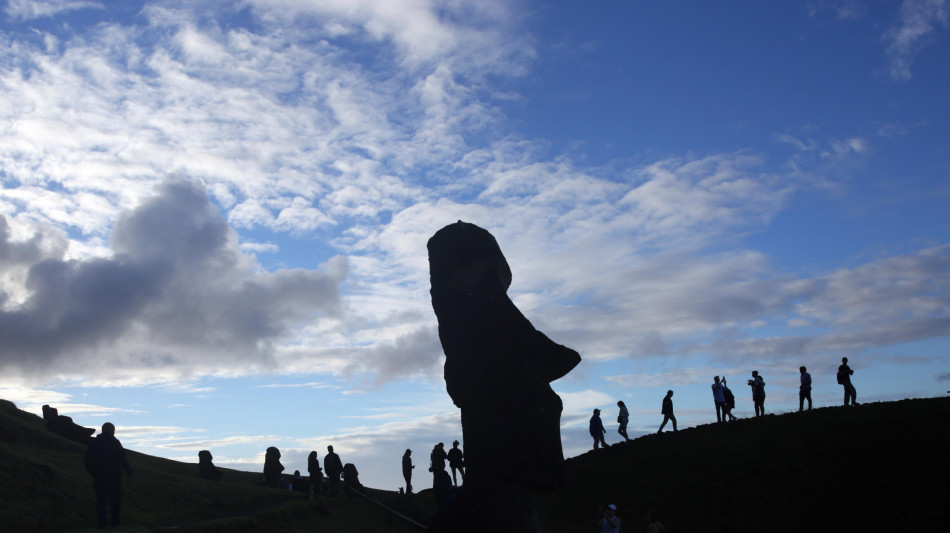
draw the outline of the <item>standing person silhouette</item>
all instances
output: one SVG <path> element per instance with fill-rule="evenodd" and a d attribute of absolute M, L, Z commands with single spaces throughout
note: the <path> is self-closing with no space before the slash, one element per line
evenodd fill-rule
<path fill-rule="evenodd" d="M 456 471 L 459 471 L 464 483 L 464 455 L 462 451 L 459 447 L 459 441 L 455 440 L 453 443 L 453 447 L 447 452 L 447 457 L 452 473 L 453 484 L 457 487 L 458 485 L 456 475 Z"/>
<path fill-rule="evenodd" d="M 600 415 L 601 409 L 594 409 L 589 425 L 589 431 L 594 441 L 593 449 L 598 450 L 598 445 L 602 445 L 603 448 L 608 448 L 604 438 L 606 431 L 603 425 Z"/>
<path fill-rule="evenodd" d="M 723 422 L 727 416 L 725 412 L 726 410 L 725 405 L 726 401 L 724 393 L 723 386 L 720 382 L 720 376 L 714 376 L 714 382 L 711 387 L 714 399 L 717 421 L 719 423 Z"/>
<path fill-rule="evenodd" d="M 662 405 L 661 412 L 664 416 L 664 419 L 659 428 L 657 434 L 661 433 L 667 422 L 672 421 L 673 432 L 677 432 L 677 423 L 674 415 L 672 398 L 674 394 L 672 390 L 668 390 L 666 395 L 663 400 Z"/>
<path fill-rule="evenodd" d="M 444 443 L 441 442 L 436 444 L 430 454 L 430 466 L 429 470 L 435 476 L 438 472 L 445 471 L 446 465 L 447 454 L 444 449 Z"/>
<path fill-rule="evenodd" d="M 854 372 L 848 365 L 848 357 L 842 357 L 842 365 L 839 366 L 837 377 L 838 383 L 844 385 L 844 405 L 848 406 L 850 401 L 850 406 L 856 406 L 860 405 L 856 401 L 856 390 L 851 382 L 851 377 Z"/>
<path fill-rule="evenodd" d="M 416 467 L 412 464 L 411 457 L 411 449 L 407 449 L 402 457 L 402 471 L 406 484 L 406 493 L 407 495 L 412 493 L 412 484 L 411 486 L 412 470 Z"/>
<path fill-rule="evenodd" d="M 626 442 L 630 440 L 627 433 L 627 427 L 629 419 L 629 413 L 623 401 L 618 401 L 617 404 L 620 410 L 618 417 L 618 433 L 623 436 Z"/>
<path fill-rule="evenodd" d="M 324 469 L 329 483 L 330 495 L 335 497 L 339 495 L 339 489 L 341 480 L 340 477 L 343 471 L 343 465 L 339 456 L 335 453 L 332 445 L 330 445 L 324 459 Z"/>
<path fill-rule="evenodd" d="M 799 412 L 803 411 L 804 402 L 807 398 L 808 404 L 808 410 L 812 410 L 812 400 L 811 395 L 812 379 L 805 366 L 800 366 L 800 375 Z"/>
<path fill-rule="evenodd" d="M 94 488 L 96 496 L 96 506 L 97 524 L 99 528 L 107 527 L 107 507 L 111 507 L 111 524 L 114 528 L 119 525 L 121 516 L 121 474 L 124 469 L 131 484 L 132 479 L 132 470 L 120 441 L 114 437 L 115 427 L 111 422 L 107 422 L 102 425 L 101 432 L 88 447 L 84 457 L 84 467 L 94 478 Z"/>
<path fill-rule="evenodd" d="M 323 473 L 318 459 L 318 455 L 316 451 L 311 451 L 308 456 L 308 462 L 309 484 L 308 495 L 309 499 L 313 499 L 315 493 L 322 496 L 323 495 L 322 482 Z"/>
<path fill-rule="evenodd" d="M 758 371 L 752 371 L 752 379 L 748 380 L 748 383 L 752 390 L 755 413 L 756 418 L 757 417 L 764 415 L 764 403 L 766 395 L 764 387 L 765 387 L 764 379 L 759 375 Z"/>
<path fill-rule="evenodd" d="M 724 421 L 734 421 L 738 418 L 731 413 L 735 406 L 735 399 L 734 395 L 727 385 L 727 381 L 724 375 L 721 380 L 721 385 L 723 396 L 725 401 L 723 405 L 722 412 Z"/>

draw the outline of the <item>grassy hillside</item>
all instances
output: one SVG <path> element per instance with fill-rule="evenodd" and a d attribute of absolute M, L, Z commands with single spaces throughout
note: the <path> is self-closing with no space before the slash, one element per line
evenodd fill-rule
<path fill-rule="evenodd" d="M 668 531 L 753 533 L 814 532 L 943 531 L 950 522 L 950 398 L 939 398 L 864 405 L 854 409 L 830 408 L 701 427 L 646 437 L 567 460 L 568 485 L 554 494 L 546 531 L 551 533 L 594 531 L 594 515 L 601 506 L 615 502 L 624 521 L 623 532 L 644 531 L 646 510 L 660 510 Z M 124 531 L 182 531 L 186 532 L 297 531 L 361 532 L 412 531 L 416 529 L 360 499 L 326 499 L 311 503 L 302 494 L 254 486 L 258 474 L 225 469 L 225 480 L 215 483 L 197 478 L 197 466 L 129 452 L 136 473 L 133 485 L 124 489 Z M 40 417 L 17 410 L 10 402 L 0 403 L 0 531 L 84 531 L 94 524 L 92 483 L 81 465 L 84 447 L 48 432 Z M 424 523 L 435 509 L 430 490 L 409 497 L 371 489 L 373 497 Z"/>
<path fill-rule="evenodd" d="M 862 405 L 856 408 L 837 407 L 701 427 L 650 436 L 568 460 L 569 485 L 555 494 L 546 529 L 549 533 L 590 531 L 597 508 L 612 502 L 619 506 L 624 531 L 645 531 L 647 510 L 661 511 L 668 532 L 674 526 L 685 532 L 827 532 L 948 531 L 950 524 L 950 398 L 937 398 Z"/>
<path fill-rule="evenodd" d="M 255 486 L 260 474 L 224 469 L 225 477 L 220 483 L 199 479 L 197 465 L 168 460 L 128 451 L 129 459 L 135 473 L 132 484 L 125 483 L 123 491 L 123 532 L 171 530 L 189 532 L 272 531 L 292 532 L 301 531 L 365 532 L 370 531 L 412 531 L 416 530 L 397 520 L 390 521 L 386 512 L 364 501 L 353 499 L 327 499 L 312 503 L 301 493 Z M 42 418 L 19 410 L 10 402 L 0 401 L 0 531 L 94 531 L 94 499 L 91 478 L 83 468 L 84 446 L 47 431 Z M 372 490 L 373 495 L 388 500 L 396 499 L 403 509 L 418 515 L 427 512 L 412 507 L 413 503 L 392 493 Z"/>

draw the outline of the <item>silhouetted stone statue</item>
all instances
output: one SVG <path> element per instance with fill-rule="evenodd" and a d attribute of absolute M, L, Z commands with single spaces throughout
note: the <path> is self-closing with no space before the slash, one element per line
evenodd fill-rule
<path fill-rule="evenodd" d="M 363 487 L 359 480 L 358 475 L 359 474 L 354 464 L 350 463 L 346 463 L 343 467 L 342 473 L 344 490 L 347 496 L 351 495 L 348 489 L 353 489 L 359 492 L 363 492 Z"/>
<path fill-rule="evenodd" d="M 285 468 L 279 461 L 281 455 L 278 448 L 269 446 L 266 450 L 263 477 L 263 484 L 270 487 L 280 488 L 281 474 Z"/>
<path fill-rule="evenodd" d="M 199 473 L 201 478 L 216 481 L 220 480 L 223 476 L 223 474 L 212 462 L 213 457 L 209 450 L 202 450 L 198 452 L 199 462 Z"/>
<path fill-rule="evenodd" d="M 579 353 L 552 341 L 533 327 L 505 294 L 512 280 L 510 268 L 493 236 L 482 228 L 460 221 L 440 229 L 428 242 L 432 304 L 439 323 L 439 335 L 446 358 L 444 369 L 447 391 L 460 409 L 466 450 L 466 478 L 455 504 L 443 514 L 437 526 L 444 531 L 542 531 L 547 492 L 563 483 L 563 457 L 559 425 L 562 403 L 549 384 L 570 372 L 580 361 Z"/>
<path fill-rule="evenodd" d="M 63 437 L 88 446 L 93 440 L 92 435 L 96 431 L 92 428 L 88 428 L 75 424 L 71 417 L 59 415 L 57 409 L 45 404 L 42 408 L 43 416 L 48 430 Z"/>

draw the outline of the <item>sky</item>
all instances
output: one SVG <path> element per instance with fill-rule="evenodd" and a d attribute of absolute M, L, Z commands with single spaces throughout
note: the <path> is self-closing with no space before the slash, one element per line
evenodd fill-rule
<path fill-rule="evenodd" d="M 444 389 L 442 352 L 429 296 L 426 242 L 438 229 L 462 219 L 494 234 L 513 272 L 509 296 L 538 330 L 581 354 L 582 364 L 552 385 L 563 400 L 562 442 L 568 458 L 589 450 L 588 422 L 593 408 L 603 409 L 608 443 L 616 442 L 617 400 L 631 409 L 630 436 L 656 431 L 662 397 L 671 388 L 680 428 L 715 422 L 712 376 L 727 376 L 742 418 L 754 412 L 746 381 L 755 369 L 765 378 L 768 413 L 797 411 L 798 367 L 809 367 L 816 407 L 838 405 L 843 393 L 833 376 L 842 356 L 850 358 L 859 403 L 946 395 L 950 385 L 950 0 L 855 0 L 696 2 L 480 0 L 300 0 L 185 1 L 7 0 L 0 7 L 0 396 L 37 415 L 46 403 L 88 428 L 111 420 L 126 448 L 196 464 L 198 450 L 209 449 L 217 465 L 260 472 L 266 447 L 278 446 L 287 472 L 306 471 L 306 454 L 332 445 L 370 487 L 401 487 L 400 458 L 407 447 L 414 451 L 417 489 L 427 486 L 427 454 L 437 442 L 463 441 L 459 412 Z M 503 423 L 518 424 L 515 405 Z"/>

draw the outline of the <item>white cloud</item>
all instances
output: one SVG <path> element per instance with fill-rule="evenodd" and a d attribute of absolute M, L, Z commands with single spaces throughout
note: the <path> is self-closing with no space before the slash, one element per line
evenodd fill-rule
<path fill-rule="evenodd" d="M 935 41 L 948 24 L 948 14 L 950 14 L 950 3 L 946 0 L 904 0 L 901 5 L 897 24 L 884 34 L 884 40 L 888 44 L 887 53 L 889 60 L 889 75 L 896 81 L 905 81 L 912 78 L 911 67 L 915 57 L 920 51 Z"/>
<path fill-rule="evenodd" d="M 53 16 L 66 12 L 84 9 L 105 9 L 104 5 L 99 2 L 80 0 L 7 0 L 4 10 L 5 14 L 12 19 L 24 21 Z"/>

